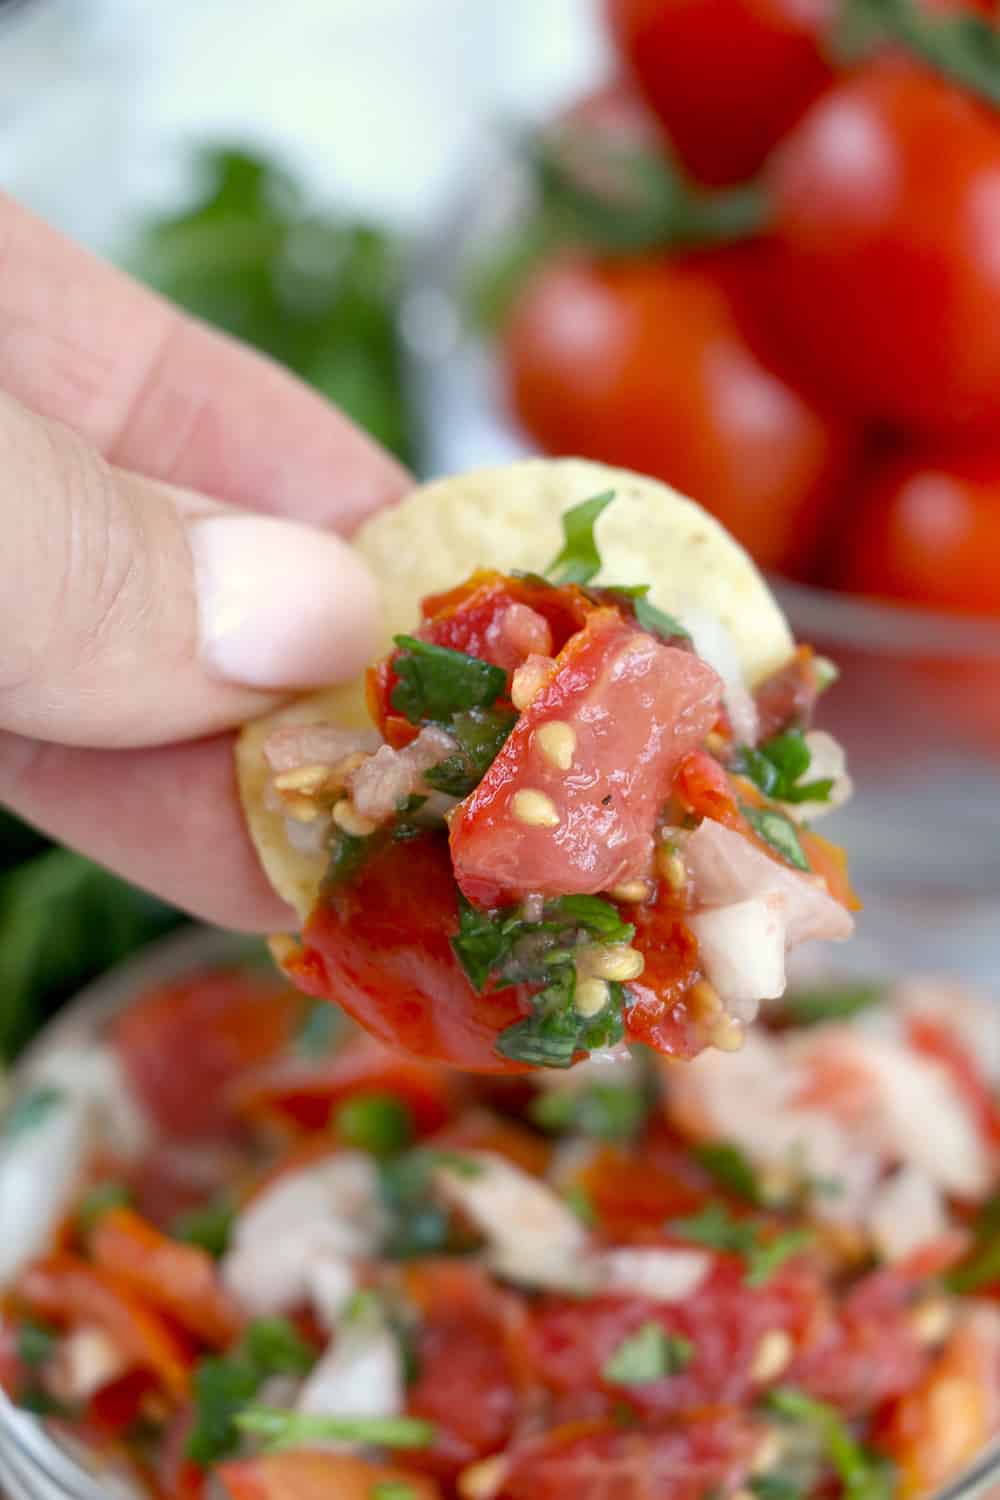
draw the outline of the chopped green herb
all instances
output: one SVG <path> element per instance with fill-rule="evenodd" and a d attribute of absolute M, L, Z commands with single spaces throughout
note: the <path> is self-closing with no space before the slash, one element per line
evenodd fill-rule
<path fill-rule="evenodd" d="M 609 943 L 628 943 L 636 932 L 634 925 L 624 922 L 615 906 L 599 897 L 590 895 L 567 895 L 546 903 L 544 915 L 546 921 L 578 926 L 601 941 Z"/>
<path fill-rule="evenodd" d="M 412 1486 L 404 1481 L 392 1480 L 383 1480 L 376 1483 L 370 1493 L 370 1500 L 417 1500 L 416 1493 Z"/>
<path fill-rule="evenodd" d="M 477 787 L 506 741 L 519 716 L 512 710 L 478 708 L 455 714 L 448 724 L 448 733 L 458 742 L 456 752 L 425 773 L 426 782 L 436 789 L 451 796 L 464 797 Z"/>
<path fill-rule="evenodd" d="M 758 1204 L 761 1200 L 760 1188 L 753 1167 L 743 1151 L 733 1143 L 724 1141 L 714 1141 L 695 1146 L 694 1153 L 698 1161 L 717 1183 L 727 1191 L 753 1204 Z"/>
<path fill-rule="evenodd" d="M 798 869 L 808 872 L 810 868 L 794 825 L 788 817 L 773 809 L 756 808 L 741 803 L 741 810 L 758 835 L 789 863 Z"/>
<path fill-rule="evenodd" d="M 18 1097 L 0 1123 L 0 1136 L 6 1142 L 32 1132 L 58 1106 L 65 1100 L 65 1093 L 53 1085 L 39 1085 Z"/>
<path fill-rule="evenodd" d="M 58 1341 L 58 1335 L 56 1331 L 44 1324 L 27 1318 L 19 1324 L 17 1331 L 17 1356 L 20 1362 L 28 1368 L 34 1370 L 44 1365 L 54 1352 Z"/>
<path fill-rule="evenodd" d="M 617 1044 L 623 1037 L 622 1007 L 625 993 L 620 984 L 609 984 L 609 1001 L 602 1011 L 592 1017 L 584 1017 L 575 1008 L 576 970 L 571 964 L 565 964 L 556 970 L 552 981 L 533 997 L 531 1015 L 503 1030 L 495 1043 L 496 1049 L 504 1056 L 536 1066 L 562 1068 L 571 1066 L 577 1054 Z"/>
<path fill-rule="evenodd" d="M 442 1167 L 446 1168 L 458 1176 L 468 1179 L 483 1176 L 484 1165 L 474 1158 L 458 1151 L 424 1147 L 423 1152 L 431 1169 Z"/>
<path fill-rule="evenodd" d="M 543 1129 L 556 1133 L 574 1130 L 593 1138 L 611 1142 L 626 1142 L 635 1138 L 643 1128 L 649 1113 L 649 1102 L 642 1088 L 628 1085 L 593 1084 L 580 1089 L 570 1088 L 553 1088 L 541 1093 L 533 1100 L 530 1111 L 532 1120 Z"/>
<path fill-rule="evenodd" d="M 334 1126 L 337 1136 L 344 1144 L 358 1148 L 377 1156 L 388 1156 L 403 1150 L 410 1142 L 414 1133 L 414 1124 L 411 1112 L 404 1102 L 390 1093 L 358 1094 L 346 1100 L 336 1112 Z"/>
<path fill-rule="evenodd" d="M 514 930 L 510 925 L 510 911 L 491 915 L 474 907 L 460 894 L 459 899 L 459 931 L 451 940 L 453 950 L 467 976 L 475 989 L 480 992 L 484 989 L 491 975 L 509 958 L 515 942 Z"/>
<path fill-rule="evenodd" d="M 719 1202 L 708 1203 L 697 1215 L 672 1221 L 669 1227 L 682 1238 L 710 1248 L 740 1256 L 746 1265 L 746 1281 L 748 1286 L 759 1286 L 766 1283 L 785 1261 L 810 1245 L 814 1239 L 810 1230 L 804 1229 L 790 1230 L 771 1239 L 764 1238 L 768 1227 L 753 1219 L 737 1219 Z"/>
<path fill-rule="evenodd" d="M 178 1215 L 171 1224 L 170 1233 L 173 1238 L 199 1247 L 218 1260 L 228 1249 L 230 1236 L 236 1212 L 235 1206 L 228 1196 L 224 1195 L 198 1208 L 186 1211 Z M 325 1008 L 333 1010 L 332 1006 L 324 1002 Z"/>
<path fill-rule="evenodd" d="M 405 1260 L 446 1252 L 452 1247 L 452 1232 L 449 1214 L 433 1197 L 432 1164 L 426 1151 L 414 1150 L 393 1159 L 378 1161 L 380 1194 L 388 1213 L 389 1227 L 382 1253 L 389 1259 Z"/>
<path fill-rule="evenodd" d="M 766 1399 L 769 1408 L 789 1420 L 811 1428 L 821 1442 L 828 1458 L 841 1481 L 843 1500 L 890 1500 L 893 1490 L 891 1465 L 882 1457 L 868 1452 L 855 1439 L 841 1414 L 835 1407 L 814 1399 L 796 1389 L 786 1387 L 772 1390 Z"/>
<path fill-rule="evenodd" d="M 187 1457 L 204 1468 L 233 1452 L 240 1441 L 236 1420 L 267 1378 L 276 1374 L 304 1375 L 315 1362 L 316 1355 L 286 1319 L 261 1319 L 249 1325 L 239 1346 L 231 1355 L 203 1357 L 195 1368 L 193 1380 L 194 1424 L 189 1435 L 186 1449 Z"/>
<path fill-rule="evenodd" d="M 330 856 L 323 884 L 329 887 L 348 883 L 354 879 L 363 867 L 374 847 L 378 835 L 359 836 L 348 834 L 334 823 L 331 838 Z"/>
<path fill-rule="evenodd" d="M 577 1183 L 570 1186 L 565 1193 L 565 1200 L 572 1211 L 585 1227 L 592 1228 L 596 1226 L 599 1221 L 599 1216 L 592 1199 L 586 1188 L 581 1184 Z"/>
<path fill-rule="evenodd" d="M 95 1186 L 83 1195 L 77 1209 L 77 1221 L 84 1237 L 90 1234 L 101 1217 L 112 1209 L 129 1206 L 132 1201 L 132 1193 L 126 1184 L 115 1182 L 105 1182 Z"/>
<path fill-rule="evenodd" d="M 741 747 L 737 754 L 736 768 L 748 777 L 768 796 L 780 801 L 797 804 L 809 801 L 828 802 L 834 784 L 831 778 L 822 778 L 804 784 L 801 779 L 811 764 L 811 753 L 802 730 L 791 729 L 773 737 L 758 748 Z"/>
<path fill-rule="evenodd" d="M 805 1493 L 802 1484 L 779 1473 L 764 1473 L 752 1477 L 748 1484 L 749 1491 L 760 1500 L 804 1500 Z"/>
<path fill-rule="evenodd" d="M 403 842 L 411 840 L 426 832 L 429 826 L 415 821 L 413 815 L 423 807 L 427 800 L 427 796 L 412 794 L 397 803 L 394 823 L 392 827 L 392 839 L 396 842 Z"/>
<path fill-rule="evenodd" d="M 813 989 L 796 989 L 786 995 L 778 1012 L 781 1020 L 795 1026 L 804 1027 L 849 1019 L 885 1000 L 885 987 L 875 984 L 850 983 L 841 985 L 828 985 Z"/>
<path fill-rule="evenodd" d="M 448 724 L 455 714 L 476 708 L 488 708 L 506 691 L 507 675 L 503 669 L 473 656 L 404 635 L 393 638 L 400 649 L 392 663 L 398 679 L 391 696 L 392 706 L 415 725 L 427 720 Z"/>
<path fill-rule="evenodd" d="M 300 1445 L 329 1440 L 364 1443 L 380 1447 L 410 1449 L 427 1447 L 434 1441 L 433 1425 L 420 1419 L 405 1417 L 341 1417 L 302 1413 L 253 1405 L 236 1416 L 236 1424 L 240 1430 L 264 1438 L 269 1449 Z"/>
<path fill-rule="evenodd" d="M 241 1347 L 249 1361 L 262 1377 L 278 1374 L 306 1374 L 316 1361 L 315 1351 L 306 1343 L 292 1323 L 282 1317 L 255 1320 L 247 1327 Z"/>
<path fill-rule="evenodd" d="M 622 1342 L 604 1366 L 602 1373 L 605 1381 L 619 1385 L 647 1384 L 681 1371 L 691 1362 L 694 1351 L 691 1341 L 679 1335 L 668 1332 L 659 1324 L 650 1320 Z"/>
<path fill-rule="evenodd" d="M 637 623 L 645 631 L 667 642 L 679 640 L 687 641 L 691 639 L 689 632 L 677 618 L 653 605 L 648 598 L 650 585 L 631 585 L 627 586 L 613 586 L 596 592 L 622 600 L 631 610 Z"/>
<path fill-rule="evenodd" d="M 311 1002 L 306 1006 L 295 1039 L 296 1050 L 311 1058 L 323 1057 L 331 1051 L 339 1036 L 341 1025 L 341 1014 L 335 1005 L 325 1000 Z"/>
<path fill-rule="evenodd" d="M 980 1210 L 975 1223 L 973 1244 L 965 1258 L 947 1274 L 946 1281 L 950 1290 L 963 1294 L 980 1292 L 995 1285 L 1000 1287 L 1000 1192 L 990 1197 Z"/>
<path fill-rule="evenodd" d="M 594 534 L 596 521 L 615 497 L 615 491 L 609 490 L 582 502 L 564 512 L 562 519 L 564 546 L 546 570 L 556 584 L 586 584 L 600 571 L 601 561 Z"/>

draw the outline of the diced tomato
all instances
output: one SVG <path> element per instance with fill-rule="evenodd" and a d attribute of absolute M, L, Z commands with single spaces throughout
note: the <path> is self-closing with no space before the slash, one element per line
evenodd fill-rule
<path fill-rule="evenodd" d="M 674 781 L 673 792 L 683 808 L 702 817 L 709 817 L 728 826 L 744 829 L 745 825 L 730 778 L 722 765 L 705 750 L 690 751 L 679 764 Z"/>
<path fill-rule="evenodd" d="M 789 1263 L 762 1286 L 748 1287 L 742 1264 L 731 1256 L 717 1256 L 705 1282 L 682 1302 L 667 1304 L 636 1297 L 601 1297 L 582 1302 L 555 1298 L 542 1299 L 534 1319 L 532 1351 L 539 1378 L 556 1393 L 603 1390 L 608 1405 L 624 1399 L 645 1418 L 659 1418 L 708 1406 L 741 1404 L 761 1393 L 752 1371 L 763 1336 L 775 1329 L 786 1331 L 796 1343 L 810 1327 L 824 1298 L 819 1277 L 806 1266 Z M 692 1342 L 692 1361 L 676 1373 L 626 1388 L 605 1382 L 602 1370 L 623 1342 L 650 1321 Z"/>
<path fill-rule="evenodd" d="M 243 1322 L 239 1310 L 223 1287 L 213 1258 L 203 1249 L 173 1240 L 129 1208 L 119 1207 L 102 1214 L 89 1238 L 94 1264 L 178 1322 L 184 1328 L 211 1346 L 225 1347 L 236 1337 Z"/>
<path fill-rule="evenodd" d="M 937 1062 L 948 1071 L 956 1087 L 974 1116 L 985 1141 L 991 1146 L 1000 1147 L 1000 1100 L 995 1095 L 975 1059 L 946 1026 L 924 1016 L 913 1016 L 907 1022 L 908 1035 L 912 1045 L 925 1056 Z"/>
<path fill-rule="evenodd" d="M 666 1056 L 691 1057 L 705 1046 L 704 1031 L 692 1019 L 687 1000 L 690 990 L 700 976 L 697 942 L 688 928 L 667 907 L 639 908 L 633 914 L 637 930 L 632 944 L 644 955 L 645 965 L 642 975 L 629 983 L 624 1018 L 626 1035 L 632 1042 L 642 1042 Z"/>
<path fill-rule="evenodd" d="M 415 1500 L 441 1500 L 441 1492 L 433 1481 L 398 1467 L 371 1463 L 355 1456 L 303 1449 L 291 1449 L 223 1463 L 216 1471 L 225 1493 L 232 1500 L 372 1500 L 380 1486 L 396 1485 Z"/>
<path fill-rule="evenodd" d="M 551 1143 L 515 1120 L 506 1119 L 485 1109 L 473 1109 L 464 1113 L 434 1136 L 431 1143 L 444 1149 L 489 1151 L 500 1155 L 534 1176 L 544 1176 L 553 1153 Z"/>
<path fill-rule="evenodd" d="M 140 1416 L 145 1399 L 156 1390 L 156 1381 L 149 1371 L 138 1369 L 130 1371 L 99 1389 L 89 1400 L 84 1419 L 89 1430 L 106 1440 L 121 1436 L 133 1425 Z"/>
<path fill-rule="evenodd" d="M 69 1253 L 60 1253 L 30 1265 L 17 1284 L 17 1294 L 34 1314 L 63 1325 L 95 1324 L 104 1330 L 131 1363 L 154 1374 L 167 1395 L 181 1401 L 189 1391 L 193 1351 L 191 1344 L 155 1310 L 115 1277 Z"/>
<path fill-rule="evenodd" d="M 759 684 L 754 694 L 759 723 L 759 740 L 764 741 L 790 728 L 809 728 L 818 693 L 818 681 L 813 647 L 801 645 L 789 660 Z"/>
<path fill-rule="evenodd" d="M 259 1070 L 250 1071 L 237 1080 L 230 1094 L 235 1112 L 253 1118 L 280 1118 L 310 1131 L 325 1127 L 337 1106 L 353 1096 L 375 1092 L 393 1095 L 407 1106 L 419 1135 L 439 1129 L 449 1117 L 460 1094 L 460 1081 L 435 1065 L 400 1056 L 367 1035 L 354 1037 L 333 1055 L 316 1060 L 300 1057 L 281 1058 Z"/>
<path fill-rule="evenodd" d="M 294 994 L 261 974 L 225 970 L 197 975 L 150 990 L 124 1012 L 113 1029 L 113 1041 L 130 1084 L 158 1127 L 175 1138 L 188 1139 L 224 1134 L 233 1121 L 225 1096 L 226 1085 L 244 1070 L 274 1056 L 288 1043 L 301 1018 L 301 1002 Z"/>
<path fill-rule="evenodd" d="M 472 903 L 489 907 L 536 891 L 550 896 L 605 891 L 622 882 L 647 873 L 651 859 L 653 826 L 679 760 L 702 740 L 716 719 L 722 686 L 715 672 L 692 653 L 661 644 L 623 620 L 617 610 L 597 609 L 560 655 L 552 675 L 526 708 L 480 785 L 458 808 L 451 822 L 450 839 L 457 882 Z M 568 726 L 575 769 L 562 769 L 545 751 L 538 732 L 554 722 Z"/>
<path fill-rule="evenodd" d="M 787 1373 L 788 1381 L 850 1414 L 861 1413 L 903 1393 L 918 1381 L 927 1360 L 927 1350 L 919 1343 L 910 1316 L 915 1290 L 912 1278 L 888 1268 L 871 1272 L 854 1285 L 814 1330 L 809 1346 L 802 1350 Z"/>
<path fill-rule="evenodd" d="M 641 1154 L 614 1146 L 604 1146 L 595 1151 L 574 1180 L 583 1188 L 594 1210 L 597 1228 L 611 1240 L 620 1242 L 647 1231 L 659 1228 L 669 1218 L 685 1216 L 697 1210 L 705 1195 L 695 1184 L 689 1157 L 679 1149 L 644 1141 Z"/>
<path fill-rule="evenodd" d="M 732 1494 L 748 1470 L 761 1433 L 752 1420 L 740 1412 L 705 1413 L 679 1427 L 666 1426 L 633 1430 L 598 1421 L 570 1423 L 515 1447 L 497 1500 L 629 1500 L 698 1500 L 710 1493 Z"/>
<path fill-rule="evenodd" d="M 285 965 L 292 980 L 308 992 L 334 1001 L 385 1045 L 421 1059 L 450 1063 L 471 1071 L 496 1072 L 524 1070 L 494 1051 L 496 1035 L 529 1012 L 528 994 L 523 985 L 477 995 L 455 958 L 449 938 L 458 928 L 457 894 L 446 840 L 433 834 L 410 841 L 392 844 L 368 862 L 353 883 L 332 889 L 316 908 L 304 931 L 305 952 Z"/>
<path fill-rule="evenodd" d="M 800 843 L 812 873 L 822 878 L 831 896 L 849 911 L 861 910 L 863 904 L 854 891 L 849 878 L 847 855 L 843 849 L 810 829 L 800 828 L 798 832 Z"/>
<path fill-rule="evenodd" d="M 13 1322 L 4 1317 L 0 1319 L 0 1388 L 16 1401 L 21 1395 L 27 1372 L 19 1356 L 19 1334 Z"/>
<path fill-rule="evenodd" d="M 166 1500 L 203 1500 L 207 1483 L 206 1471 L 187 1458 L 187 1444 L 194 1421 L 194 1410 L 189 1406 L 178 1411 L 170 1421 L 156 1455 L 156 1480 Z"/>
<path fill-rule="evenodd" d="M 127 1183 L 134 1206 L 149 1221 L 162 1228 L 169 1227 L 178 1216 L 228 1192 L 246 1171 L 246 1164 L 234 1144 L 204 1140 L 196 1142 L 160 1140 L 136 1160 L 123 1165 L 112 1173 Z"/>

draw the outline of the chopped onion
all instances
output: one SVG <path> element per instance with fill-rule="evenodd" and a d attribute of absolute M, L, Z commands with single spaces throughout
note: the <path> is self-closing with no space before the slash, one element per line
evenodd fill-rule
<path fill-rule="evenodd" d="M 38 1120 L 15 1136 L 0 1149 L 0 1287 L 12 1281 L 25 1266 L 46 1250 L 57 1225 L 70 1206 L 95 1141 L 94 1112 L 90 1102 L 62 1092 Z"/>
<path fill-rule="evenodd" d="M 625 1248 L 605 1251 L 595 1256 L 597 1288 L 602 1292 L 625 1294 L 665 1303 L 678 1303 L 696 1292 L 711 1268 L 712 1259 L 705 1251 L 659 1248 Z"/>
<path fill-rule="evenodd" d="M 867 1215 L 867 1227 L 882 1256 L 890 1262 L 900 1261 L 947 1232 L 949 1225 L 942 1194 L 926 1174 L 914 1166 L 906 1165 L 896 1171 L 876 1187 Z"/>
<path fill-rule="evenodd" d="M 701 912 L 690 919 L 689 925 L 698 942 L 700 959 L 706 976 L 718 993 L 727 1012 L 739 1021 L 750 1022 L 755 1017 L 760 1000 L 779 998 L 785 988 L 785 926 L 778 903 L 769 898 L 747 900 Z"/>
<path fill-rule="evenodd" d="M 404 1409 L 404 1374 L 398 1341 L 394 1333 L 378 1318 L 363 1318 L 355 1325 L 349 1321 L 344 1324 L 303 1385 L 296 1404 L 297 1412 L 344 1417 L 385 1418 L 399 1415 Z"/>
<path fill-rule="evenodd" d="M 430 724 L 422 729 L 413 741 L 400 751 L 384 744 L 347 778 L 347 784 L 355 807 L 362 816 L 380 824 L 391 817 L 401 802 L 424 787 L 423 773 L 455 752 L 456 742 L 441 728 Z"/>
<path fill-rule="evenodd" d="M 759 730 L 759 719 L 755 702 L 744 675 L 738 651 L 730 631 L 718 618 L 707 612 L 691 609 L 685 611 L 680 619 L 690 634 L 697 654 L 717 672 L 724 685 L 724 702 L 737 742 L 752 746 L 756 744 Z"/>

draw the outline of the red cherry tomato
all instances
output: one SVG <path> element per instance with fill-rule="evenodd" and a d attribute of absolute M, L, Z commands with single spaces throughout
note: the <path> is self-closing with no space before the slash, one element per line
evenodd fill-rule
<path fill-rule="evenodd" d="M 836 564 L 835 582 L 852 591 L 960 612 L 1000 614 L 1000 449 L 985 453 L 944 453 L 900 459 L 885 464 L 862 492 Z"/>
<path fill-rule="evenodd" d="M 766 172 L 774 210 L 773 313 L 789 343 L 818 378 L 870 416 L 905 430 L 934 434 L 995 422 L 1000 414 L 1000 257 L 996 251 L 1000 170 L 1000 117 L 956 88 L 907 62 L 889 58 L 846 78 L 817 101 L 775 153 Z"/>
<path fill-rule="evenodd" d="M 449 830 L 455 877 L 468 899 L 481 906 L 499 905 L 533 891 L 552 896 L 605 891 L 645 872 L 651 859 L 654 819 L 667 793 L 677 761 L 709 732 L 718 714 L 722 686 L 716 674 L 692 653 L 659 643 L 624 620 L 615 609 L 596 610 L 559 657 L 554 672 L 527 707 L 479 786 L 457 809 Z M 562 738 L 549 744 L 543 737 L 551 725 Z"/>
<path fill-rule="evenodd" d="M 766 252 L 755 246 L 683 260 L 650 259 L 602 264 L 579 258 L 554 259 L 529 280 L 514 305 L 503 348 L 505 379 L 512 407 L 531 436 L 548 452 L 577 454 L 627 466 L 666 480 L 706 504 L 764 566 L 796 573 L 807 569 L 817 553 L 855 442 L 851 425 L 827 404 L 817 402 L 782 372 L 758 315 Z"/>
<path fill-rule="evenodd" d="M 832 73 L 821 51 L 821 38 L 835 11 L 834 0 L 608 0 L 607 13 L 612 33 L 643 94 L 660 119 L 686 168 L 697 178 L 712 185 L 740 181 L 755 174 L 769 151 L 828 82 Z"/>

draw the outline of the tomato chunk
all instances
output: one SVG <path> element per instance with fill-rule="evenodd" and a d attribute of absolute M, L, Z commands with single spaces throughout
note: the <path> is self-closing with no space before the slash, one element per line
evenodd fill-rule
<path fill-rule="evenodd" d="M 381 1487 L 398 1487 L 398 1492 L 412 1495 L 413 1500 L 440 1500 L 440 1490 L 431 1480 L 417 1477 L 397 1467 L 371 1463 L 350 1455 L 300 1449 L 261 1455 L 252 1458 L 224 1463 L 217 1471 L 225 1492 L 233 1500 L 371 1500 Z"/>
<path fill-rule="evenodd" d="M 700 743 L 716 721 L 722 686 L 714 671 L 692 653 L 662 644 L 624 620 L 615 609 L 597 609 L 558 657 L 553 674 L 526 709 L 482 782 L 458 809 L 449 830 L 456 879 L 469 901 L 488 907 L 535 892 L 553 896 L 604 891 L 648 871 L 654 824 L 679 759 Z M 556 724 L 565 755 L 558 755 L 543 730 Z"/>

